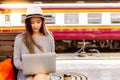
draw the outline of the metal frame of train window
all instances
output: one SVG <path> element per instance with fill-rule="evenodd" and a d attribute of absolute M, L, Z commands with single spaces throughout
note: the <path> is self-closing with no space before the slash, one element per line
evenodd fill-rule
<path fill-rule="evenodd" d="M 79 24 L 79 14 L 77 13 L 64 13 L 64 24 Z"/>
<path fill-rule="evenodd" d="M 119 13 L 117 12 L 113 12 L 115 13 L 111 13 L 111 24 L 120 24 L 120 11 Z"/>
<path fill-rule="evenodd" d="M 87 15 L 88 19 L 88 24 L 101 24 L 102 20 L 102 14 L 100 13 L 88 13 L 88 17 Z"/>
<path fill-rule="evenodd" d="M 48 24 L 55 24 L 55 14 L 53 13 L 45 13 L 43 14 L 45 18 L 45 23 Z"/>

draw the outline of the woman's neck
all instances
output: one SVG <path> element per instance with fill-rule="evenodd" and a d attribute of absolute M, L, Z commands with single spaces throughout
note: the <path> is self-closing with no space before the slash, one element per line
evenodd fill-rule
<path fill-rule="evenodd" d="M 43 34 L 39 32 L 34 32 L 32 36 L 42 36 Z"/>

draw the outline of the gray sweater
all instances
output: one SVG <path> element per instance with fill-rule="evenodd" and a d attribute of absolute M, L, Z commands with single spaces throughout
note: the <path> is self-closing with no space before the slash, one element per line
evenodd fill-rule
<path fill-rule="evenodd" d="M 22 70 L 22 59 L 21 55 L 24 54 L 30 54 L 26 46 L 23 41 L 23 34 L 18 34 L 15 39 L 14 48 L 14 64 L 17 69 L 19 69 L 18 76 L 17 75 L 17 80 L 26 80 L 27 76 L 23 75 Z M 41 45 L 47 54 L 48 53 L 55 53 L 55 48 L 54 39 L 49 35 L 47 36 L 41 36 L 37 37 L 39 36 L 33 38 L 37 44 Z M 35 46 L 35 53 L 42 53 L 39 49 Z"/>

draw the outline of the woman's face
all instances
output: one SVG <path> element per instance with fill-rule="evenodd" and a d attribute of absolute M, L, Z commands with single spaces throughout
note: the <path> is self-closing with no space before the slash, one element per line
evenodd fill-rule
<path fill-rule="evenodd" d="M 41 28 L 42 20 L 43 19 L 36 17 L 34 17 L 30 19 L 33 32 L 39 32 L 40 28 Z"/>

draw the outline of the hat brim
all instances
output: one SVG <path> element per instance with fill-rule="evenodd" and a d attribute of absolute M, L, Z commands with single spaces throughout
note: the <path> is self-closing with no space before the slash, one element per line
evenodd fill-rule
<path fill-rule="evenodd" d="M 46 18 L 42 15 L 28 15 L 30 16 L 26 16 L 22 21 L 22 22 L 26 22 L 24 21 L 30 18 L 37 17 L 44 19 Z"/>
<path fill-rule="evenodd" d="M 34 17 L 38 17 L 43 18 L 45 17 L 42 15 L 30 15 L 26 16 L 26 19 Z"/>

